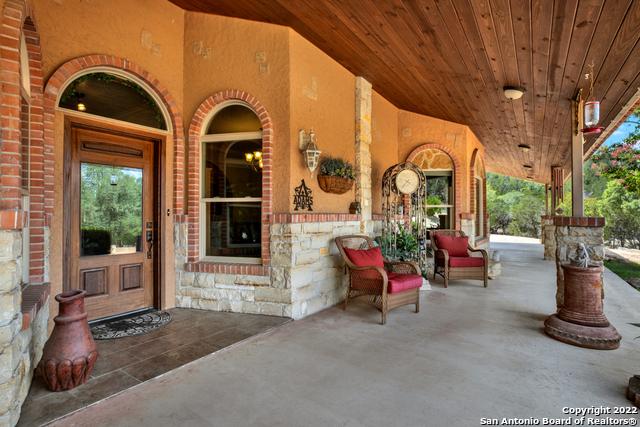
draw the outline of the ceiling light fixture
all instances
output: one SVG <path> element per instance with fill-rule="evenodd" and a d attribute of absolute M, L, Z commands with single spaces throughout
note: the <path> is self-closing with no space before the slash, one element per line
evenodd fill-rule
<path fill-rule="evenodd" d="M 504 95 L 507 99 L 514 100 L 520 99 L 523 95 L 525 91 L 525 89 L 521 87 L 511 86 L 505 86 L 504 88 L 503 86 L 503 91 Z"/>
<path fill-rule="evenodd" d="M 526 169 L 532 169 L 532 166 L 528 164 L 523 164 L 523 167 Z"/>
<path fill-rule="evenodd" d="M 531 146 L 530 146 L 526 144 L 519 144 L 518 147 L 519 148 L 523 150 L 525 152 L 527 152 L 531 150 Z"/>

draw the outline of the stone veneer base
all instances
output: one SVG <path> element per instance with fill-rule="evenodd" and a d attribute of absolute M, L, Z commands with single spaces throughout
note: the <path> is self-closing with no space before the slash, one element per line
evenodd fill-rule
<path fill-rule="evenodd" d="M 611 325 L 604 327 L 598 327 L 579 325 L 565 321 L 557 317 L 554 313 L 545 320 L 545 333 L 551 337 L 560 341 L 570 344 L 585 348 L 604 350 L 610 350 L 617 349 L 620 343 L 621 337 L 615 328 Z"/>

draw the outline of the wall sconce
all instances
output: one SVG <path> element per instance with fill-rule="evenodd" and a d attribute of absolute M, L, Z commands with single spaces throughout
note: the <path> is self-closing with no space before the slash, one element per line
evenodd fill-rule
<path fill-rule="evenodd" d="M 308 133 L 303 129 L 301 129 L 298 134 L 299 138 L 299 148 L 303 154 L 303 158 L 306 165 L 312 174 L 317 167 L 319 163 L 319 159 L 321 152 L 318 148 L 316 141 L 316 137 L 315 133 L 312 128 Z"/>

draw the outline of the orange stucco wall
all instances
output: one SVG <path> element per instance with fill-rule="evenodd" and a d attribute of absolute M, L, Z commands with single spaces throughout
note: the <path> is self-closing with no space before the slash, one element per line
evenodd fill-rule
<path fill-rule="evenodd" d="M 312 175 L 304 165 L 297 139 L 299 129 L 314 129 L 323 156 L 335 156 L 355 163 L 355 76 L 308 41 L 289 28 L 237 19 L 184 11 L 169 2 L 152 0 L 111 0 L 107 2 L 74 0 L 32 0 L 42 48 L 42 59 L 45 82 L 63 64 L 76 57 L 93 54 L 107 54 L 130 59 L 157 78 L 179 105 L 186 129 L 200 103 L 211 94 L 227 89 L 238 89 L 252 94 L 268 111 L 274 126 L 273 161 L 273 212 L 293 212 L 292 193 L 303 177 L 314 194 L 314 212 L 346 213 L 355 196 L 354 189 L 342 195 L 324 193 L 317 184 L 317 172 Z M 483 146 L 466 126 L 400 110 L 376 92 L 374 87 L 372 98 L 372 209 L 375 214 L 381 212 L 381 181 L 383 172 L 391 165 L 405 160 L 411 151 L 424 143 L 437 143 L 452 148 L 462 163 L 461 210 L 469 213 L 469 164 L 473 150 Z M 62 206 L 64 118 L 60 111 L 56 114 L 55 141 L 55 214 L 51 225 L 50 278 L 54 295 L 62 289 Z M 167 143 L 167 166 L 172 164 L 172 142 Z M 171 171 L 167 170 L 167 187 L 171 188 Z"/>
<path fill-rule="evenodd" d="M 47 0 L 33 0 L 33 10 L 41 43 L 43 71 L 45 82 L 63 64 L 76 57 L 98 53 L 133 59 L 141 67 L 156 77 L 169 92 L 179 105 L 183 101 L 183 69 L 179 66 L 171 67 L 166 64 L 183 64 L 184 11 L 168 2 L 115 0 L 107 2 L 89 2 L 78 0 L 66 0 L 62 2 Z M 50 266 L 49 277 L 52 295 L 62 291 L 63 217 L 63 177 L 64 117 L 62 113 L 57 113 L 55 118 L 54 167 L 54 213 L 50 227 Z M 173 147 L 171 138 L 167 138 L 167 148 L 166 198 L 171 201 Z M 174 295 L 174 274 L 165 274 L 165 295 Z M 166 259 L 173 259 L 173 242 L 167 242 L 165 253 Z M 57 314 L 57 304 L 51 299 L 51 316 Z M 169 308 L 176 303 L 172 297 L 164 301 Z M 168 220 L 165 232 L 172 230 L 172 222 Z M 170 272 L 171 263 L 166 263 L 166 273 Z"/>
<path fill-rule="evenodd" d="M 158 78 L 171 93 L 178 103 L 182 102 L 183 69 L 178 65 L 183 63 L 183 55 L 184 11 L 170 2 L 151 0 L 120 0 L 98 1 L 66 0 L 62 1 L 42 0 L 32 0 L 43 53 L 42 58 L 45 81 L 62 64 L 75 57 L 93 54 L 108 54 L 131 59 Z"/>
<path fill-rule="evenodd" d="M 372 213 L 382 213 L 382 176 L 387 168 L 398 163 L 398 119 L 399 109 L 373 90 L 372 99 L 372 142 L 370 146 L 372 162 Z"/>
<path fill-rule="evenodd" d="M 318 169 L 312 175 L 304 163 L 302 155 L 298 147 L 298 130 L 303 129 L 314 129 L 322 156 L 340 157 L 354 164 L 355 157 L 355 76 L 294 31 L 290 31 L 291 89 L 291 109 L 290 138 L 291 172 L 287 195 L 288 207 L 283 211 L 293 211 L 292 196 L 294 187 L 300 185 L 301 178 L 312 189 L 314 198 L 313 211 L 323 213 L 348 212 L 349 205 L 355 198 L 354 189 L 342 195 L 326 193 L 320 189 L 317 180 Z"/>
<path fill-rule="evenodd" d="M 461 195 L 461 211 L 455 214 L 466 213 L 470 211 L 469 189 L 469 173 L 471 156 L 473 149 L 480 146 L 476 137 L 467 126 L 402 110 L 399 112 L 398 127 L 398 157 L 400 161 L 406 160 L 410 153 L 420 145 L 428 143 L 436 143 L 450 148 L 458 158 L 462 166 L 462 171 L 455 171 L 461 174 L 461 185 L 459 190 Z"/>

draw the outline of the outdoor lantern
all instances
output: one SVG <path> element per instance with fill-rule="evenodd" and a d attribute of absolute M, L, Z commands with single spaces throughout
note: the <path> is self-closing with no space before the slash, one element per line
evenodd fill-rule
<path fill-rule="evenodd" d="M 300 146 L 303 153 L 304 161 L 307 167 L 312 174 L 318 166 L 321 152 L 318 148 L 316 141 L 316 135 L 312 128 L 309 133 L 308 133 L 303 129 L 299 131 L 299 148 Z"/>
<path fill-rule="evenodd" d="M 602 132 L 604 128 L 599 126 L 598 127 L 600 112 L 600 102 L 596 100 L 593 94 L 594 92 L 593 88 L 594 84 L 593 64 L 590 67 L 590 72 L 585 75 L 585 79 L 589 80 L 589 91 L 586 102 L 584 102 L 583 109 L 583 117 L 584 127 L 581 131 L 585 134 L 596 134 Z"/>

